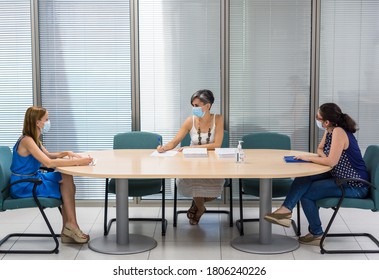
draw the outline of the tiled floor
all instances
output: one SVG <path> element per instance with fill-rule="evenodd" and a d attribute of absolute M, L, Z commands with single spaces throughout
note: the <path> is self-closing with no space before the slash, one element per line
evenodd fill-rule
<path fill-rule="evenodd" d="M 130 232 L 154 237 L 158 243 L 157 247 L 147 252 L 128 255 L 111 255 L 98 253 L 89 249 L 87 245 L 73 245 L 61 244 L 59 253 L 46 255 L 0 254 L 0 260 L 133 260 L 183 260 L 192 259 L 217 260 L 364 260 L 379 260 L 379 254 L 327 255 L 321 255 L 318 247 L 301 245 L 297 250 L 289 253 L 270 255 L 251 254 L 239 251 L 231 247 L 230 241 L 239 235 L 235 226 L 232 228 L 228 226 L 227 214 L 205 214 L 202 218 L 200 224 L 196 226 L 190 226 L 185 214 L 179 215 L 177 228 L 172 227 L 172 209 L 170 205 L 166 208 L 167 218 L 169 223 L 166 236 L 162 238 L 160 230 L 160 222 L 130 222 Z M 0 238 L 11 232 L 47 232 L 46 227 L 37 209 L 21 210 L 0 212 Z M 367 211 L 352 209 L 342 209 L 335 223 L 333 231 L 365 231 L 371 233 L 379 239 L 379 214 Z M 83 231 L 87 232 L 94 238 L 103 235 L 103 207 L 77 207 L 78 219 Z M 45 240 L 17 240 L 13 239 L 2 246 L 2 249 L 12 246 L 14 248 L 51 247 L 52 242 Z M 331 247 L 345 246 L 350 248 L 373 247 L 371 243 L 361 237 L 357 239 L 346 239 L 326 243 Z M 157 207 L 147 206 L 130 207 L 130 217 L 137 215 L 146 217 L 159 216 L 161 209 Z M 61 225 L 60 214 L 56 209 L 47 209 L 46 212 L 56 231 L 60 232 Z M 296 238 L 293 230 L 274 225 L 273 233 L 286 235 Z M 258 223 L 245 223 L 245 233 L 258 233 Z M 258 217 L 258 209 L 254 207 L 247 207 L 244 212 L 246 217 Z M 332 211 L 321 209 L 321 217 L 325 225 Z M 302 213 L 302 233 L 306 233 L 307 223 Z M 114 216 L 116 208 L 110 208 L 110 217 Z M 238 217 L 238 209 L 235 207 L 235 218 Z M 217 209 L 218 205 L 213 205 L 210 209 Z M 115 233 L 115 225 L 111 231 Z M 219 208 L 228 208 L 223 206 Z"/>

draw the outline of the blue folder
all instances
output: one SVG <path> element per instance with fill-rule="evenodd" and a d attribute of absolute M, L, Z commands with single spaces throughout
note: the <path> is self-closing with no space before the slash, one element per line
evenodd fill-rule
<path fill-rule="evenodd" d="M 295 159 L 295 156 L 284 156 L 284 158 L 285 162 L 290 163 L 306 162 L 310 162 L 308 161 L 307 161 L 299 159 Z"/>

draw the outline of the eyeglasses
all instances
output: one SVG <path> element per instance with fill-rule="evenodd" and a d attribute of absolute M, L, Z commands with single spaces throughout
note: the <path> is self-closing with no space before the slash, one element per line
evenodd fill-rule
<path fill-rule="evenodd" d="M 200 126 L 198 129 L 198 145 L 202 145 L 201 140 L 202 140 Z M 211 128 L 209 128 L 208 131 L 208 137 L 206 139 L 206 144 L 209 144 L 211 135 Z"/>

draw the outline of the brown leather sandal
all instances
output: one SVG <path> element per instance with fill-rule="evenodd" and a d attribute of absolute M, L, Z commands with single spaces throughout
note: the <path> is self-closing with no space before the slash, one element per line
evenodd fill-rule
<path fill-rule="evenodd" d="M 205 207 L 203 212 L 199 214 L 200 211 L 198 210 L 194 216 L 193 218 L 189 219 L 189 223 L 192 225 L 197 225 L 199 222 L 202 216 L 206 211 L 206 209 Z"/>
<path fill-rule="evenodd" d="M 195 216 L 198 209 L 196 205 L 194 200 L 192 200 L 192 203 L 190 208 L 188 209 L 187 214 L 187 218 L 189 219 L 193 219 Z"/>

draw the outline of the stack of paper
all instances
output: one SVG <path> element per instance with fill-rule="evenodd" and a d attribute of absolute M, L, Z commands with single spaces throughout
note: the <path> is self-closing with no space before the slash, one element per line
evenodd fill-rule
<path fill-rule="evenodd" d="M 198 158 L 199 157 L 208 157 L 207 148 L 184 148 L 182 152 L 183 152 L 184 157 Z"/>
<path fill-rule="evenodd" d="M 215 148 L 215 152 L 219 158 L 234 158 L 236 155 L 236 148 Z"/>

